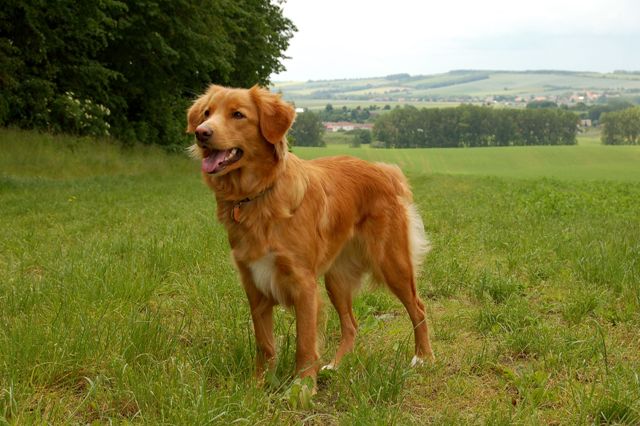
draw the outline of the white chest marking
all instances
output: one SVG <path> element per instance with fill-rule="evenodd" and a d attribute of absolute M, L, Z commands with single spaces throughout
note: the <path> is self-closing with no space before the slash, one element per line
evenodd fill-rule
<path fill-rule="evenodd" d="M 280 290 L 275 279 L 275 256 L 271 251 L 261 258 L 249 264 L 249 267 L 252 273 L 254 282 L 259 291 L 265 295 L 272 298 L 282 305 L 284 301 Z"/>

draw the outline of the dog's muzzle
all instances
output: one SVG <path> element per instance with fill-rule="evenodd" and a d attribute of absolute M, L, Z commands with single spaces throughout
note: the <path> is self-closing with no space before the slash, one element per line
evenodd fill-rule
<path fill-rule="evenodd" d="M 213 130 L 209 127 L 205 125 L 201 125 L 196 128 L 195 133 L 196 139 L 199 146 L 204 148 L 210 140 L 213 134 Z"/>

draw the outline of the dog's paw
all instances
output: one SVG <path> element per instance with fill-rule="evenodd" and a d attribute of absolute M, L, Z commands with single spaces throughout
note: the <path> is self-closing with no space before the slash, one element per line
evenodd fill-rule
<path fill-rule="evenodd" d="M 416 355 L 412 358 L 410 366 L 413 368 L 422 366 L 424 364 L 424 360 Z"/>
<path fill-rule="evenodd" d="M 320 370 L 322 371 L 331 370 L 337 370 L 337 366 L 335 365 L 333 361 L 330 362 L 330 363 L 323 366 L 322 366 Z"/>
<path fill-rule="evenodd" d="M 413 368 L 418 367 L 425 365 L 425 363 L 431 364 L 435 363 L 435 358 L 433 354 L 429 354 L 424 358 L 416 355 L 412 358 L 410 366 Z"/>

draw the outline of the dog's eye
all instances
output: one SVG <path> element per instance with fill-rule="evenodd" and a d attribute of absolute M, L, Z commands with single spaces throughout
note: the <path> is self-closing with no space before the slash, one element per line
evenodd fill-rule
<path fill-rule="evenodd" d="M 245 115 L 239 111 L 235 111 L 234 113 L 233 111 L 232 117 L 235 119 L 241 119 L 245 118 Z"/>
<path fill-rule="evenodd" d="M 210 113 L 209 110 L 205 110 L 204 112 L 204 116 L 205 118 L 209 117 Z"/>

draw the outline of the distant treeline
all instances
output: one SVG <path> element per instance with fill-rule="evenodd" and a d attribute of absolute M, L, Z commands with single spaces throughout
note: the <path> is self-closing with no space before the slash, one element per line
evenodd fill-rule
<path fill-rule="evenodd" d="M 603 127 L 602 136 L 602 143 L 609 145 L 620 145 L 627 144 L 636 145 L 640 144 L 640 107 L 635 107 L 613 112 L 607 112 L 602 115 L 600 123 Z"/>
<path fill-rule="evenodd" d="M 283 15 L 280 3 L 267 0 L 205 0 L 201 2 L 182 0 L 99 1 L 79 0 L 38 1 L 34 0 L 5 0 L 0 9 L 0 125 L 15 125 L 21 127 L 102 136 L 113 135 L 124 141 L 138 141 L 178 147 L 185 143 L 185 111 L 192 99 L 212 83 L 246 87 L 258 83 L 267 84 L 270 75 L 284 69 L 281 62 L 296 27 Z"/>
<path fill-rule="evenodd" d="M 563 105 L 559 105 L 555 102 L 547 100 L 539 101 L 532 101 L 527 104 L 527 109 L 560 108 L 577 113 L 581 119 L 588 119 L 592 120 L 593 124 L 597 125 L 602 114 L 610 112 L 618 111 L 633 107 L 635 105 L 630 101 L 635 101 L 640 102 L 640 98 L 637 99 L 631 98 L 626 99 L 616 98 L 610 100 L 605 98 L 606 103 L 600 100 L 598 104 L 587 105 L 583 101 L 571 106 Z"/>
<path fill-rule="evenodd" d="M 464 105 L 454 108 L 429 108 L 418 109 L 410 106 L 393 110 L 377 117 L 374 127 L 374 138 L 386 147 L 393 148 L 442 147 L 473 147 L 531 145 L 571 145 L 576 143 L 578 116 L 571 112 L 559 109 L 530 109 L 526 110 L 500 109 L 468 105 Z"/>
<path fill-rule="evenodd" d="M 340 108 L 334 108 L 331 104 L 327 104 L 323 110 L 318 111 L 318 114 L 321 121 L 326 122 L 335 122 L 344 121 L 362 123 L 369 121 L 372 117 L 371 111 L 375 111 L 380 109 L 377 105 L 372 105 L 363 108 L 359 106 L 352 108 L 348 108 L 347 106 L 343 106 Z M 390 107 L 386 108 L 390 110 Z"/>

